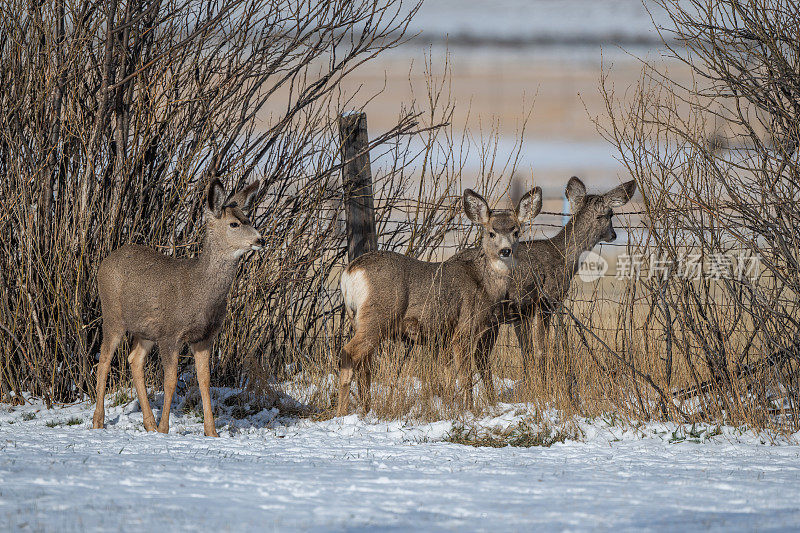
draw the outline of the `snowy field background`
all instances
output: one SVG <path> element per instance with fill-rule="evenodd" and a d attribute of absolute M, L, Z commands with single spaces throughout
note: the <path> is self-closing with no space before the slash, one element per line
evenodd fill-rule
<path fill-rule="evenodd" d="M 580 420 L 576 427 L 579 440 L 532 448 L 475 448 L 443 441 L 453 430 L 453 422 L 413 423 L 351 416 L 323 421 L 284 416 L 273 406 L 235 419 L 235 410 L 220 400 L 219 439 L 204 438 L 198 415 L 175 406 L 170 435 L 145 434 L 137 401 L 112 407 L 110 399 L 105 430 L 90 430 L 93 406 L 87 402 L 49 409 L 37 402 L 19 407 L 0 405 L 0 531 L 155 530 L 259 530 L 354 531 L 370 529 L 411 530 L 649 529 L 784 530 L 800 528 L 800 450 L 794 437 L 778 442 L 736 428 L 688 427 L 659 424 L 625 428 L 613 420 Z M 500 404 L 492 415 L 466 423 L 482 428 L 511 428 L 530 415 L 524 405 Z"/>

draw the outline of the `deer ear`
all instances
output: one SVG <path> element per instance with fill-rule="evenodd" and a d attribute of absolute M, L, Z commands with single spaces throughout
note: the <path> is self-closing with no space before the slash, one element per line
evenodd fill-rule
<path fill-rule="evenodd" d="M 540 213 L 542 206 L 542 189 L 537 186 L 522 197 L 519 202 L 516 208 L 517 217 L 520 223 L 530 222 L 534 218 Z"/>
<path fill-rule="evenodd" d="M 257 180 L 235 194 L 231 199 L 231 201 L 236 203 L 242 210 L 249 211 L 253 208 L 257 193 L 261 182 Z"/>
<path fill-rule="evenodd" d="M 581 206 L 586 195 L 586 188 L 582 181 L 573 175 L 568 182 L 565 190 L 565 194 L 570 204 L 570 207 L 573 214 L 577 212 Z"/>
<path fill-rule="evenodd" d="M 463 194 L 463 208 L 465 213 L 470 220 L 477 224 L 484 225 L 489 223 L 491 211 L 488 204 L 482 196 L 470 189 L 466 189 Z"/>
<path fill-rule="evenodd" d="M 613 189 L 605 194 L 604 198 L 609 207 L 615 208 L 625 205 L 633 196 L 637 187 L 635 180 L 631 180 Z"/>
<path fill-rule="evenodd" d="M 222 208 L 225 202 L 226 196 L 226 192 L 224 187 L 218 178 L 214 178 L 207 188 L 207 201 L 206 205 L 208 210 L 218 219 L 222 213 Z"/>

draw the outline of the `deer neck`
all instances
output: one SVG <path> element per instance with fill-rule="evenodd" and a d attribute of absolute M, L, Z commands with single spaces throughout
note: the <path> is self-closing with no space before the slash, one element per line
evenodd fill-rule
<path fill-rule="evenodd" d="M 581 254 L 593 249 L 599 241 L 586 229 L 575 223 L 575 217 L 572 217 L 557 235 L 550 240 L 556 248 L 560 250 L 565 262 L 568 271 L 574 274 L 577 270 Z"/>
<path fill-rule="evenodd" d="M 214 242 L 207 237 L 201 253 L 196 262 L 196 280 L 202 287 L 202 291 L 206 293 L 209 299 L 217 301 L 226 299 L 236 274 L 241 255 L 230 254 L 216 246 Z"/>
<path fill-rule="evenodd" d="M 490 296 L 493 300 L 505 298 L 507 293 L 511 278 L 512 268 L 498 258 L 491 259 L 482 247 L 477 259 L 480 272 L 484 273 L 482 283 L 485 293 Z"/>

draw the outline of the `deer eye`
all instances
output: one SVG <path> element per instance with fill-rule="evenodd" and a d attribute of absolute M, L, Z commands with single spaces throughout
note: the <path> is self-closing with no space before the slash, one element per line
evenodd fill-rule
<path fill-rule="evenodd" d="M 489 233 L 489 237 L 492 238 L 493 238 L 497 235 L 495 233 L 490 231 Z"/>
<path fill-rule="evenodd" d="M 520 234 L 519 230 L 515 230 L 517 231 L 514 231 L 514 238 L 519 238 L 519 234 Z"/>
<path fill-rule="evenodd" d="M 240 226 L 241 225 L 237 222 L 231 222 L 230 225 L 231 228 L 236 228 Z"/>

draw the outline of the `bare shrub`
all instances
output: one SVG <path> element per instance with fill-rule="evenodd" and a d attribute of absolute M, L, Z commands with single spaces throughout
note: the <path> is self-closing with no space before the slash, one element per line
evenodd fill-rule
<path fill-rule="evenodd" d="M 0 198 L 0 398 L 20 398 L 23 390 L 51 401 L 67 401 L 91 390 L 93 366 L 100 342 L 99 307 L 94 279 L 99 260 L 117 246 L 130 241 L 153 245 L 174 256 L 195 254 L 201 241 L 202 190 L 210 178 L 220 177 L 232 188 L 261 177 L 263 208 L 253 219 L 268 241 L 267 251 L 243 267 L 245 277 L 257 278 L 240 286 L 259 288 L 249 294 L 234 288 L 227 327 L 218 345 L 217 383 L 240 384 L 246 381 L 244 361 L 256 360 L 269 370 L 290 360 L 289 354 L 310 347 L 336 308 L 326 288 L 343 249 L 337 213 L 339 208 L 337 114 L 353 105 L 340 83 L 357 66 L 401 42 L 416 5 L 405 6 L 398 0 L 307 2 L 262 0 L 253 2 L 176 0 L 165 2 L 30 2 L 9 0 L 0 9 Z M 389 131 L 372 136 L 376 145 L 418 130 L 413 102 Z M 400 189 L 389 185 L 379 188 L 388 203 Z M 401 173 L 398 165 L 380 179 L 389 184 Z M 421 240 L 438 229 L 419 230 Z"/>
<path fill-rule="evenodd" d="M 691 70 L 692 84 L 680 84 L 654 62 L 645 65 L 640 83 L 624 97 L 617 96 L 606 72 L 600 85 L 607 104 L 607 117 L 597 121 L 601 132 L 617 149 L 621 159 L 643 192 L 643 239 L 630 252 L 643 254 L 652 273 L 655 260 L 669 268 L 655 276 L 644 276 L 626 288 L 619 317 L 620 333 L 609 343 L 623 361 L 633 361 L 636 353 L 646 352 L 647 367 L 636 368 L 625 362 L 626 370 L 647 392 L 638 391 L 640 415 L 716 419 L 767 427 L 778 421 L 797 429 L 799 257 L 797 229 L 800 218 L 800 172 L 798 150 L 800 139 L 800 48 L 797 41 L 800 13 L 791 3 L 769 0 L 744 3 L 734 0 L 715 2 L 664 0 L 657 2 L 671 17 L 673 28 L 663 30 L 670 57 Z M 697 266 L 697 276 L 681 272 L 692 259 Z M 684 389 L 672 400 L 670 389 Z M 620 334 L 635 342 L 622 343 Z"/>

